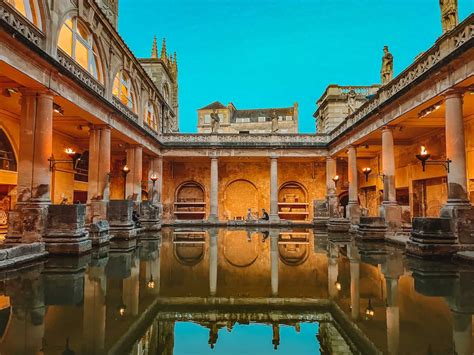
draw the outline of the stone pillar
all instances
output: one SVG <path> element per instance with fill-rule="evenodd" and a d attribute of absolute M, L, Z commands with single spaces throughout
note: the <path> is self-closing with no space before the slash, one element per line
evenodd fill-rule
<path fill-rule="evenodd" d="M 102 354 L 105 349 L 106 310 L 106 289 L 107 283 L 104 266 L 90 266 L 89 270 L 84 279 L 83 327 L 83 352 L 87 354 Z"/>
<path fill-rule="evenodd" d="M 392 278 L 386 277 L 387 301 L 386 313 L 387 331 L 387 339 L 388 353 L 394 355 L 399 353 L 400 325 L 399 315 L 398 296 L 398 278 Z"/>
<path fill-rule="evenodd" d="M 18 162 L 18 189 L 16 210 L 11 212 L 9 222 L 8 242 L 32 243 L 41 239 L 45 226 L 48 206 L 51 202 L 51 173 L 49 160 L 52 156 L 52 132 L 53 110 L 53 96 L 51 92 L 47 91 L 40 92 L 31 90 L 22 90 L 20 122 L 20 138 Z"/>
<path fill-rule="evenodd" d="M 472 315 L 470 314 L 462 313 L 452 310 L 453 324 L 453 335 L 454 349 L 456 354 L 461 355 L 465 355 L 472 354 Z"/>
<path fill-rule="evenodd" d="M 448 197 L 447 206 L 465 205 L 469 204 L 467 189 L 466 158 L 463 113 L 463 100 L 461 92 L 452 90 L 447 93 L 445 97 L 446 115 L 445 131 L 446 135 L 446 157 L 452 161 L 450 165 L 450 171 L 447 178 L 448 182 Z"/>
<path fill-rule="evenodd" d="M 352 225 L 353 224 L 358 224 L 360 217 L 360 208 L 358 200 L 358 178 L 357 161 L 356 148 L 351 145 L 348 148 L 348 169 L 349 191 L 349 199 L 346 214 Z"/>
<path fill-rule="evenodd" d="M 270 252 L 271 274 L 271 282 L 272 296 L 274 297 L 278 296 L 279 282 L 279 252 L 278 248 L 279 234 L 279 230 L 272 229 L 270 232 Z"/>
<path fill-rule="evenodd" d="M 210 193 L 210 209 L 209 222 L 218 222 L 219 218 L 218 209 L 218 159 L 215 155 L 211 157 L 211 162 Z"/>
<path fill-rule="evenodd" d="M 393 232 L 399 230 L 401 227 L 401 208 L 397 203 L 396 199 L 395 178 L 395 165 L 394 144 L 392 128 L 385 126 L 382 131 L 382 169 L 384 189 L 383 194 L 383 200 L 380 212 L 381 217 L 384 217 L 386 223 L 389 231 Z"/>
<path fill-rule="evenodd" d="M 150 158 L 150 163 L 148 177 L 148 183 L 149 199 L 153 199 L 153 204 L 157 205 L 162 202 L 162 197 L 163 175 L 163 160 L 162 155 L 158 157 L 154 157 Z M 158 178 L 153 189 L 153 183 L 151 179 L 152 174 L 156 174 Z"/>
<path fill-rule="evenodd" d="M 109 126 L 105 125 L 92 126 L 90 130 L 89 151 L 88 191 L 88 200 L 90 208 L 88 215 L 88 221 L 94 223 L 100 220 L 105 220 L 107 217 L 107 203 L 110 198 L 110 187 L 109 183 L 110 175 L 111 147 L 111 130 Z"/>
<path fill-rule="evenodd" d="M 326 183 L 327 191 L 326 195 L 328 203 L 329 213 L 329 218 L 334 218 L 339 215 L 338 210 L 337 196 L 336 185 L 333 179 L 337 174 L 337 163 L 335 159 L 331 157 L 326 157 Z"/>
<path fill-rule="evenodd" d="M 142 176 L 142 146 L 132 146 L 127 149 L 127 164 L 130 169 L 130 173 L 127 175 L 126 186 L 126 195 L 127 199 L 131 199 L 136 202 L 141 202 L 141 194 L 142 186 L 141 188 Z"/>
<path fill-rule="evenodd" d="M 209 230 L 209 285 L 210 295 L 215 297 L 217 289 L 217 280 L 218 258 L 218 230 L 214 228 Z"/>
<path fill-rule="evenodd" d="M 275 223 L 279 223 L 278 206 L 278 159 L 276 155 L 272 155 L 270 159 L 270 217 L 270 222 Z"/>
<path fill-rule="evenodd" d="M 338 280 L 338 256 L 339 252 L 338 247 L 334 243 L 330 243 L 329 246 L 328 269 L 328 291 L 329 297 L 333 299 L 338 296 L 338 290 L 336 284 Z"/>

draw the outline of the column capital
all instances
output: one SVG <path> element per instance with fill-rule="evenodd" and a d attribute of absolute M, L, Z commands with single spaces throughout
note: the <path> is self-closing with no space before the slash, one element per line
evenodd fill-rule
<path fill-rule="evenodd" d="M 125 149 L 143 149 L 143 146 L 140 144 L 127 144 L 127 148 Z"/>
<path fill-rule="evenodd" d="M 111 126 L 107 124 L 89 124 L 89 129 L 92 130 L 111 130 Z"/>
<path fill-rule="evenodd" d="M 327 156 L 326 159 L 326 161 L 335 161 L 336 159 L 336 158 L 331 156 Z"/>
<path fill-rule="evenodd" d="M 395 127 L 393 126 L 385 125 L 381 127 L 381 131 L 383 132 L 386 131 L 393 131 Z"/>
<path fill-rule="evenodd" d="M 442 94 L 445 99 L 456 98 L 463 98 L 464 90 L 459 88 L 451 88 L 447 90 Z"/>
<path fill-rule="evenodd" d="M 33 88 L 21 87 L 20 86 L 19 91 L 22 95 L 23 96 L 49 96 L 52 98 L 58 94 L 49 89 L 45 88 Z"/>

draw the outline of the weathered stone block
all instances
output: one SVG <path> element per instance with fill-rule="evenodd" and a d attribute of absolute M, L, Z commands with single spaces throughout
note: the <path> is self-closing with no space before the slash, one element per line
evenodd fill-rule
<path fill-rule="evenodd" d="M 452 231 L 451 220 L 447 218 L 425 218 L 417 217 L 413 219 L 412 233 L 409 240 L 407 243 L 407 253 L 414 256 L 425 258 L 434 258 L 450 256 L 456 252 L 457 248 L 455 244 L 456 240 Z"/>
<path fill-rule="evenodd" d="M 90 251 L 92 245 L 89 239 L 88 232 L 85 227 L 86 211 L 86 205 L 77 204 L 73 205 L 49 205 L 46 230 L 43 238 L 46 246 L 46 250 L 53 254 L 69 254 L 75 255 L 84 253 Z"/>
<path fill-rule="evenodd" d="M 134 202 L 130 200 L 112 200 L 109 202 L 108 215 L 109 227 L 109 231 L 112 240 L 115 239 L 121 239 L 126 240 L 133 239 L 137 237 L 137 229 L 135 228 L 135 224 L 132 218 L 134 206 Z"/>
<path fill-rule="evenodd" d="M 362 240 L 369 240 L 376 241 L 385 239 L 385 235 L 387 231 L 387 226 L 383 217 L 369 217 L 363 216 L 365 217 L 360 217 L 360 222 L 356 234 L 356 238 Z"/>
<path fill-rule="evenodd" d="M 313 222 L 316 226 L 327 226 L 329 219 L 329 204 L 327 200 L 315 200 L 313 204 L 313 210 L 314 208 L 313 215 L 314 215 Z"/>
<path fill-rule="evenodd" d="M 161 206 L 153 204 L 152 201 L 142 201 L 140 208 L 140 223 L 143 230 L 140 234 L 140 238 L 157 238 L 158 234 L 157 233 L 161 228 Z"/>
<path fill-rule="evenodd" d="M 89 227 L 89 236 L 91 240 L 93 246 L 101 245 L 109 243 L 110 238 L 109 231 L 109 225 L 108 221 L 104 220 L 100 220 L 98 221 L 90 224 Z"/>

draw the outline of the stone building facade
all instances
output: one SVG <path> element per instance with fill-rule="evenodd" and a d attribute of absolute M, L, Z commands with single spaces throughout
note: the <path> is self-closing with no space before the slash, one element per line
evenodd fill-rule
<path fill-rule="evenodd" d="M 363 214 L 381 217 L 395 234 L 414 217 L 452 217 L 469 214 L 474 187 L 473 133 L 474 89 L 473 14 L 446 32 L 401 73 L 383 86 L 357 87 L 330 86 L 319 102 L 316 134 L 297 134 L 298 106 L 281 109 L 239 110 L 232 105 L 212 104 L 198 111 L 200 134 L 178 134 L 178 71 L 176 55 L 169 56 L 164 42 L 160 55 L 155 41 L 150 59 L 137 59 L 117 33 L 115 11 L 104 11 L 104 3 L 113 10 L 118 2 L 25 0 L 26 9 L 10 1 L 0 1 L 0 108 L 0 230 L 7 234 L 7 244 L 45 243 L 53 251 L 64 241 L 67 252 L 86 252 L 90 246 L 84 233 L 95 223 L 108 220 L 112 234 L 128 241 L 136 237 L 137 231 L 131 220 L 133 208 L 158 228 L 160 217 L 165 224 L 199 223 L 244 223 L 251 208 L 250 221 L 257 224 L 263 208 L 268 211 L 271 225 L 303 224 L 312 226 L 316 207 L 326 202 L 330 205 L 328 218 L 346 217 L 355 227 Z M 67 205 L 72 215 L 81 217 L 71 233 L 53 240 L 50 222 L 55 220 L 50 205 Z M 465 235 L 461 224 L 455 224 L 456 243 L 474 244 L 470 228 Z M 213 133 L 207 116 L 219 117 Z M 420 155 L 423 145 L 430 155 Z"/>
<path fill-rule="evenodd" d="M 220 120 L 215 123 L 214 133 L 243 134 L 269 134 L 273 133 L 280 134 L 294 134 L 298 133 L 298 105 L 296 102 L 292 107 L 284 108 L 252 109 L 237 109 L 231 102 L 226 106 L 217 101 L 198 110 L 198 133 L 213 133 L 213 114 L 217 114 Z"/>

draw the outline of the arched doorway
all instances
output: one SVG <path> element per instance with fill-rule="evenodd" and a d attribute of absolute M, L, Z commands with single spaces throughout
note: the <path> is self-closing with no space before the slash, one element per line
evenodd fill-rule
<path fill-rule="evenodd" d="M 283 184 L 280 188 L 278 198 L 279 217 L 282 219 L 296 221 L 306 221 L 309 215 L 309 207 L 307 190 L 303 185 L 297 182 L 291 181 Z"/>
<path fill-rule="evenodd" d="M 224 193 L 224 210 L 225 218 L 231 220 L 236 220 L 246 219 L 248 209 L 250 208 L 254 214 L 259 212 L 258 190 L 254 184 L 247 180 L 240 179 L 231 182 L 226 187 Z"/>
<path fill-rule="evenodd" d="M 193 181 L 188 181 L 178 186 L 176 190 L 174 208 L 174 214 L 176 219 L 186 220 L 193 219 L 204 219 L 206 214 L 205 191 L 202 185 Z"/>
<path fill-rule="evenodd" d="M 12 144 L 5 131 L 0 128 L 0 238 L 3 238 L 7 231 L 8 227 L 8 211 L 13 208 L 13 203 L 11 195 L 17 184 L 17 159 Z"/>
<path fill-rule="evenodd" d="M 346 211 L 349 199 L 347 190 L 346 192 L 341 193 L 338 198 L 339 200 L 339 206 L 343 208 L 342 215 L 342 217 L 346 218 Z"/>

